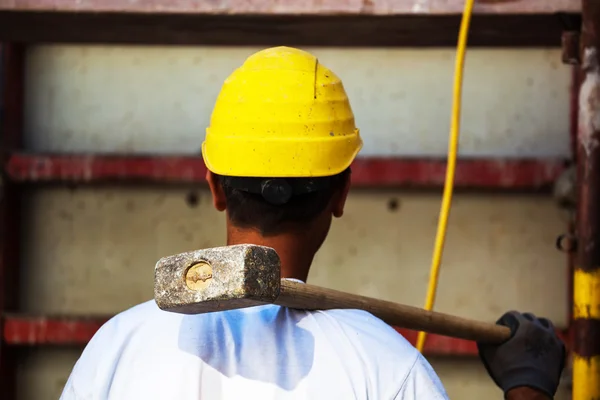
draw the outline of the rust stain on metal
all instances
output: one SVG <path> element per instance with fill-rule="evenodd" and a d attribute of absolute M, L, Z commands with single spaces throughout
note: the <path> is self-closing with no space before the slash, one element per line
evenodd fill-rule
<path fill-rule="evenodd" d="M 582 59 L 582 67 L 584 75 L 580 90 L 579 101 L 579 122 L 578 135 L 580 143 L 588 158 L 600 143 L 598 132 L 600 131 L 600 67 L 598 59 L 598 49 L 593 46 L 584 47 Z"/>
<path fill-rule="evenodd" d="M 591 357 L 600 355 L 600 335 L 600 320 L 594 319 L 575 319 L 572 326 L 574 334 L 573 341 L 573 351 L 580 356 L 585 357 Z"/>

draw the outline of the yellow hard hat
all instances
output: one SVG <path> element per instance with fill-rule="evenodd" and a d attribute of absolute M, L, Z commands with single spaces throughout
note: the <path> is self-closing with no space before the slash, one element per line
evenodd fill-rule
<path fill-rule="evenodd" d="M 308 52 L 288 47 L 276 47 L 259 51 L 248 58 L 243 65 L 232 73 L 226 80 L 217 99 L 202 148 L 203 157 L 208 170 L 221 175 L 244 177 L 316 177 L 336 175 L 348 168 L 363 145 L 355 123 L 354 116 L 341 80 L 330 70 L 319 63 L 317 58 Z"/>

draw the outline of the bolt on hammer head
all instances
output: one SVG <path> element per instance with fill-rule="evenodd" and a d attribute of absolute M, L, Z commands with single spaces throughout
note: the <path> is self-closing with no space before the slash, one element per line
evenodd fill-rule
<path fill-rule="evenodd" d="M 193 251 L 165 257 L 159 260 L 155 267 L 154 288 L 154 298 L 159 308 L 166 311 L 187 314 L 197 314 L 252 306 L 274 302 L 280 291 L 280 260 L 275 250 L 271 248 L 257 245 L 234 245 Z"/>

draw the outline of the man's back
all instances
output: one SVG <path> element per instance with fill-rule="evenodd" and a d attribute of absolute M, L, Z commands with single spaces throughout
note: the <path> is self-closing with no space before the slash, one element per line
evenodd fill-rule
<path fill-rule="evenodd" d="M 287 309 L 272 305 L 203 315 L 180 315 L 159 310 L 153 300 L 135 307 L 117 316 L 103 326 L 89 344 L 74 369 L 60 399 L 100 399 L 104 400 L 167 399 L 189 400 L 210 399 L 386 399 L 446 399 L 444 389 L 430 366 L 407 341 L 380 320 L 363 311 L 343 310 L 308 312 Z"/>

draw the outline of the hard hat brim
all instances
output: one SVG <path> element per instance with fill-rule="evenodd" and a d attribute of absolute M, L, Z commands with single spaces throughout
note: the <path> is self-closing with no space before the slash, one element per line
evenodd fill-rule
<path fill-rule="evenodd" d="M 296 140 L 288 138 L 263 140 L 265 138 L 213 135 L 208 128 L 206 138 L 202 145 L 202 154 L 206 167 L 212 172 L 220 175 L 246 177 L 319 177 L 336 175 L 349 167 L 362 147 L 363 143 L 358 128 L 349 134 L 332 137 L 325 141 L 319 139 L 309 140 L 302 138 Z"/>

